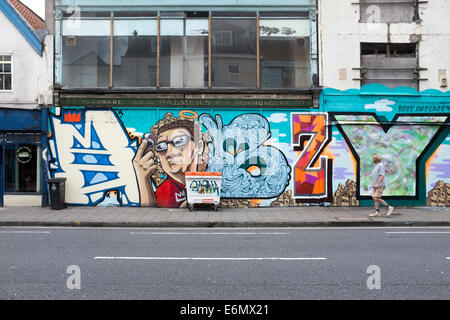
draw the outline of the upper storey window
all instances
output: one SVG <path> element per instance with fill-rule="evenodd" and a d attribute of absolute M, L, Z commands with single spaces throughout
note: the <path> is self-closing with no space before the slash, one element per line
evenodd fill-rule
<path fill-rule="evenodd" d="M 0 55 L 0 91 L 11 91 L 12 89 L 12 56 L 10 55 Z"/>
<path fill-rule="evenodd" d="M 67 15 L 62 21 L 62 85 L 66 88 L 237 88 L 309 88 L 311 84 L 311 57 L 310 22 L 308 14 L 296 12 L 283 13 L 271 12 L 221 12 L 198 11 L 194 12 L 117 12 L 81 14 L 76 20 Z"/>
<path fill-rule="evenodd" d="M 367 23 L 409 23 L 418 19 L 418 7 L 419 1 L 415 0 L 360 0 L 360 22 Z"/>

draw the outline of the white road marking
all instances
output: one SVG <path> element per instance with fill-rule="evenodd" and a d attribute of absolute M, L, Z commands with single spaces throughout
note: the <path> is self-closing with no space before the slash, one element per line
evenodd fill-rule
<path fill-rule="evenodd" d="M 327 258 L 317 257 L 308 258 L 302 257 L 292 257 L 288 258 L 278 257 L 243 257 L 239 258 L 223 257 L 95 257 L 96 260 L 203 260 L 201 261 L 207 260 L 212 261 L 210 260 L 227 261 L 248 261 L 255 260 L 259 261 L 266 260 L 277 260 L 296 261 L 319 260 L 327 260 Z"/>
<path fill-rule="evenodd" d="M 1 234 L 50 234 L 50 232 L 48 231 L 0 231 Z"/>
<path fill-rule="evenodd" d="M 290 233 L 284 232 L 130 232 L 130 234 L 137 235 L 285 235 Z"/>
<path fill-rule="evenodd" d="M 411 231 L 407 232 L 384 232 L 387 234 L 450 234 L 450 232 L 442 231 Z"/>

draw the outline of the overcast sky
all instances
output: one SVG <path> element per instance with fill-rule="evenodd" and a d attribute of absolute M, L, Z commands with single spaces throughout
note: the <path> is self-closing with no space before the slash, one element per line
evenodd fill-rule
<path fill-rule="evenodd" d="M 45 19 L 45 0 L 19 0 L 31 9 L 43 19 Z"/>

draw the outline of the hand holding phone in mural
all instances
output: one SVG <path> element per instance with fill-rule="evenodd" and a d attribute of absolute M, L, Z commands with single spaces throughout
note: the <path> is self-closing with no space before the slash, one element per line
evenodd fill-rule
<path fill-rule="evenodd" d="M 141 202 L 140 200 L 141 206 L 154 206 L 156 202 L 153 190 L 150 181 L 150 177 L 156 169 L 156 165 L 154 160 L 154 156 L 153 152 L 149 150 L 147 151 L 148 140 L 143 139 L 133 160 L 133 164 L 138 182 Z"/>

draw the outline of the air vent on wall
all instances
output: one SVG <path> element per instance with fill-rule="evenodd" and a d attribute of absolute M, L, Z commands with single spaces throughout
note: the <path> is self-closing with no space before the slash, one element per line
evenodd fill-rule
<path fill-rule="evenodd" d="M 76 37 L 68 37 L 66 41 L 67 46 L 76 46 L 77 42 L 77 41 Z"/>
<path fill-rule="evenodd" d="M 305 46 L 305 39 L 303 38 L 298 38 L 296 39 L 297 45 L 297 47 L 304 48 Z"/>

